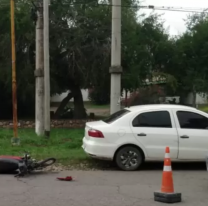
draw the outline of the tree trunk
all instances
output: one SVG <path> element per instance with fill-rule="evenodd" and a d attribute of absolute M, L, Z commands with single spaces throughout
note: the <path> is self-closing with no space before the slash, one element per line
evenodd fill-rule
<path fill-rule="evenodd" d="M 179 104 L 184 105 L 186 105 L 186 101 L 187 95 L 188 92 L 184 93 L 185 92 L 179 94 L 180 98 Z"/>
<path fill-rule="evenodd" d="M 128 100 L 127 97 L 128 90 L 126 88 L 125 93 L 125 107 L 129 106 L 128 105 L 128 101 L 127 103 Z"/>
<path fill-rule="evenodd" d="M 196 107 L 196 91 L 194 85 L 193 88 L 193 94 L 192 105 L 195 109 Z"/>
<path fill-rule="evenodd" d="M 60 114 L 64 111 L 64 109 L 70 100 L 73 96 L 73 93 L 69 92 L 68 94 L 62 101 L 59 105 L 59 106 L 54 115 L 54 118 L 59 118 Z"/>
<path fill-rule="evenodd" d="M 78 86 L 74 86 L 71 91 L 72 91 L 74 99 L 74 118 L 77 119 L 83 119 L 87 117 L 86 111 L 84 105 L 83 99 L 80 87 Z"/>

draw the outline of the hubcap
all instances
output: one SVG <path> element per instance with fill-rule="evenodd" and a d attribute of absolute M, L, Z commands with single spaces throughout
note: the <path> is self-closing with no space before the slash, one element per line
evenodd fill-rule
<path fill-rule="evenodd" d="M 136 152 L 132 151 L 127 151 L 120 155 L 121 163 L 127 168 L 129 168 L 134 167 L 138 165 L 138 156 Z"/>

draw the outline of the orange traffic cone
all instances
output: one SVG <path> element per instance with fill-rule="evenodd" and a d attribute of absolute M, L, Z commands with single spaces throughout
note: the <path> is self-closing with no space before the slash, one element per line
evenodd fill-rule
<path fill-rule="evenodd" d="M 165 153 L 164 164 L 162 179 L 162 183 L 161 190 L 160 192 L 156 192 L 154 193 L 154 197 L 155 201 L 167 203 L 172 203 L 181 202 L 181 193 L 174 193 L 174 187 L 173 182 L 172 171 L 170 155 L 170 151 L 169 147 L 166 147 Z"/>
<path fill-rule="evenodd" d="M 164 164 L 162 180 L 162 183 L 161 192 L 168 193 L 173 193 L 174 191 L 173 180 L 172 175 L 172 171 L 170 155 L 170 151 L 169 147 L 166 147 L 165 153 Z"/>

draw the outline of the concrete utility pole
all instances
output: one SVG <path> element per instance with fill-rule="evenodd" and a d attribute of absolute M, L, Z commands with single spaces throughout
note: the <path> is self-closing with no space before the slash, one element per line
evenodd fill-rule
<path fill-rule="evenodd" d="M 110 113 L 112 114 L 120 110 L 120 105 L 118 102 L 120 101 L 121 91 L 121 75 L 122 71 L 121 62 L 121 0 L 113 0 L 112 3 L 112 29 L 111 48 L 111 65 L 110 69 L 111 77 L 111 96 L 110 109 Z"/>
<path fill-rule="evenodd" d="M 45 136 L 49 138 L 50 136 L 50 69 L 49 50 L 49 2 L 50 4 L 49 0 L 44 0 L 44 79 L 45 97 L 44 101 L 45 109 L 45 122 L 44 120 L 45 128 Z"/>
<path fill-rule="evenodd" d="M 36 68 L 35 72 L 36 84 L 36 110 L 36 115 L 35 130 L 37 135 L 40 136 L 44 135 L 44 65 L 43 40 L 43 2 L 40 0 L 38 0 L 37 3 L 37 13 L 36 32 Z"/>
<path fill-rule="evenodd" d="M 14 18 L 15 12 L 15 4 L 14 0 L 12 0 L 10 1 L 11 13 L 11 39 L 12 57 L 12 91 L 13 115 L 13 131 L 14 135 L 11 141 L 13 145 L 19 145 L 20 143 L 20 141 L 18 137 L 18 131 L 17 108 L 17 98 L 16 77 L 16 57 L 15 40 L 15 16 Z"/>

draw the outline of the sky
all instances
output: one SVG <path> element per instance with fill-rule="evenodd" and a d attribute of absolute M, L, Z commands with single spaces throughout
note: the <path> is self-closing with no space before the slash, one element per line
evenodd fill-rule
<path fill-rule="evenodd" d="M 162 14 L 164 14 L 162 18 L 165 20 L 165 28 L 168 28 L 169 26 L 169 31 L 170 35 L 178 35 L 184 32 L 185 32 L 186 28 L 185 22 L 184 21 L 190 13 L 186 12 L 168 11 L 155 11 L 155 13 Z M 162 7 L 162 6 L 169 7 L 183 7 L 188 8 L 192 7 L 194 9 L 190 9 L 192 10 L 198 8 L 208 8 L 208 0 L 140 0 L 142 1 L 142 5 L 152 5 Z M 144 13 L 148 15 L 153 12 L 151 11 L 153 10 L 146 9 L 142 9 L 141 12 Z"/>

